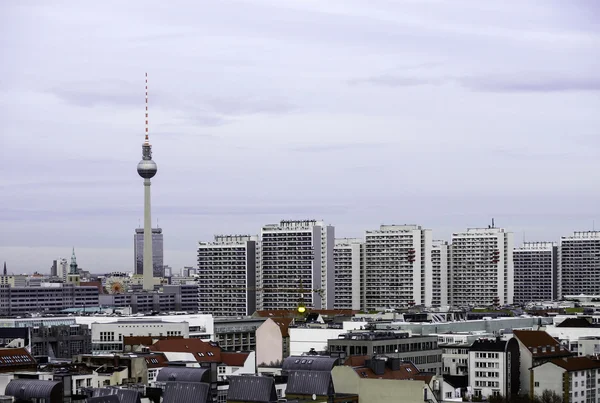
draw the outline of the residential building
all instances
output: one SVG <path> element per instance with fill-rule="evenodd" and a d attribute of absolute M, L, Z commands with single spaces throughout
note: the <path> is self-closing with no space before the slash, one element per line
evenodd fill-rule
<path fill-rule="evenodd" d="M 491 228 L 470 228 L 465 232 L 452 234 L 449 285 L 450 305 L 459 307 L 476 306 L 503 305 L 513 303 L 514 279 L 513 248 L 513 234 L 502 229 L 490 227 Z"/>
<path fill-rule="evenodd" d="M 10 316 L 24 315 L 34 313 L 57 313 L 69 308 L 97 307 L 99 304 L 99 292 L 98 287 L 92 286 L 78 286 L 71 284 L 49 283 L 43 283 L 42 286 L 34 287 L 12 287 L 8 285 L 0 285 L 0 314 Z"/>
<path fill-rule="evenodd" d="M 214 316 L 244 316 L 251 315 L 256 309 L 256 253 L 258 241 L 258 236 L 244 235 L 216 235 L 213 242 L 200 242 L 198 248 L 198 308 L 200 312 L 210 313 Z"/>
<path fill-rule="evenodd" d="M 87 354 L 91 353 L 92 346 L 91 337 L 91 329 L 86 325 L 57 325 L 55 326 L 38 326 L 30 328 L 30 332 L 31 351 L 34 356 L 45 356 L 54 359 L 66 359 L 70 360 L 74 355 Z"/>
<path fill-rule="evenodd" d="M 161 228 L 152 228 L 152 257 L 153 277 L 163 277 L 164 273 L 164 257 L 163 234 Z M 143 275 L 143 261 L 144 239 L 144 228 L 136 228 L 134 236 L 134 262 L 135 274 L 141 276 Z"/>
<path fill-rule="evenodd" d="M 361 273 L 364 263 L 364 242 L 362 239 L 350 238 L 335 239 L 335 244 L 333 252 L 335 291 L 335 301 L 333 305 L 333 309 L 348 309 L 359 310 L 361 306 L 361 286 L 360 279 Z"/>
<path fill-rule="evenodd" d="M 448 305 L 448 275 L 449 253 L 449 245 L 447 241 L 435 240 L 432 243 L 431 257 L 432 265 L 432 296 L 431 307 L 442 307 Z"/>
<path fill-rule="evenodd" d="M 256 351 L 256 330 L 262 325 L 266 319 L 260 318 L 249 318 L 217 318 L 214 322 L 214 327 L 215 341 L 218 342 L 223 351 Z"/>
<path fill-rule="evenodd" d="M 356 331 L 339 335 L 337 339 L 328 339 L 328 349 L 330 353 L 344 353 L 347 357 L 358 356 L 365 356 L 372 357 L 376 355 L 383 355 L 409 361 L 416 365 L 422 371 L 442 375 L 442 350 L 438 345 L 437 336 L 411 336 L 406 332 L 377 331 L 373 332 L 365 331 Z"/>
<path fill-rule="evenodd" d="M 557 270 L 558 266 L 558 248 L 555 243 L 547 242 L 526 242 L 520 247 L 513 250 L 514 268 L 514 302 L 523 304 L 531 302 L 542 301 L 548 301 L 556 299 Z"/>
<path fill-rule="evenodd" d="M 524 330 L 513 330 L 514 338 L 519 342 L 520 356 L 520 387 L 522 393 L 529 394 L 531 390 L 531 379 L 529 369 L 554 359 L 563 359 L 574 355 L 554 338 L 544 331 Z"/>
<path fill-rule="evenodd" d="M 513 337 L 507 341 L 496 338 L 494 339 L 480 339 L 474 342 L 469 351 L 469 386 L 472 388 L 474 397 L 487 399 L 491 396 L 508 396 L 520 394 L 520 350 L 518 342 Z"/>
<path fill-rule="evenodd" d="M 584 232 L 576 232 L 571 236 L 561 238 L 559 246 L 558 283 L 558 298 L 560 299 L 567 295 L 596 295 L 600 294 L 600 231 L 588 231 Z"/>
<path fill-rule="evenodd" d="M 149 318 L 129 320 L 125 319 L 119 319 L 115 321 L 107 323 L 100 323 L 96 322 L 91 324 L 92 354 L 103 354 L 124 351 L 124 337 L 147 336 L 151 337 L 154 336 L 181 336 L 187 338 L 189 337 L 189 323 L 184 321 L 178 322 L 169 322 L 149 317 Z"/>
<path fill-rule="evenodd" d="M 260 273 L 258 277 L 257 286 L 262 289 L 259 309 L 295 309 L 301 302 L 310 308 L 324 308 L 331 309 L 334 304 L 334 264 L 333 259 L 334 237 L 334 227 L 327 225 L 322 221 L 310 220 L 292 220 L 264 226 L 261 231 Z"/>
<path fill-rule="evenodd" d="M 393 309 L 415 305 L 431 306 L 433 294 L 432 253 L 432 232 L 417 225 L 382 225 L 379 230 L 366 231 L 365 244 L 365 296 L 364 309 L 369 311 L 376 310 Z"/>
<path fill-rule="evenodd" d="M 290 340 L 289 327 L 293 320 L 290 318 L 267 318 L 264 322 L 256 331 L 256 349 L 257 365 L 265 367 L 280 367 L 283 362 L 290 354 Z"/>
<path fill-rule="evenodd" d="M 408 403 L 418 403 L 429 402 L 433 403 L 441 401 L 439 388 L 440 382 L 438 378 L 430 373 L 424 373 L 411 363 L 397 358 L 383 357 L 370 359 L 366 357 L 355 356 L 346 360 L 345 365 L 333 366 L 332 375 L 335 391 L 341 394 L 356 394 L 361 402 L 394 403 L 401 401 Z"/>
<path fill-rule="evenodd" d="M 600 402 L 600 391 L 598 391 L 600 384 L 600 361 L 591 359 L 590 357 L 570 357 L 561 359 L 553 359 L 542 364 L 537 365 L 531 368 L 531 382 L 533 387 L 530 391 L 530 397 L 540 397 L 547 391 L 553 392 L 561 398 L 564 403 L 595 403 Z"/>
<path fill-rule="evenodd" d="M 122 307 L 131 307 L 131 314 L 181 311 L 188 313 L 195 313 L 198 309 L 198 283 L 186 283 L 188 284 L 170 285 L 164 285 L 158 288 L 159 292 L 131 291 L 126 293 L 112 294 L 102 294 L 99 298 L 100 304 L 105 307 L 119 308 Z"/>

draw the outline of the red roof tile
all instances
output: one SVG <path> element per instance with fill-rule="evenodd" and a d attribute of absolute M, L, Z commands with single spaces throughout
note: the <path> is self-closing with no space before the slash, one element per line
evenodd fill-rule
<path fill-rule="evenodd" d="M 563 368 L 568 371 L 581 371 L 591 369 L 596 369 L 600 368 L 600 362 L 592 359 L 588 357 L 569 357 L 562 359 L 555 359 L 551 360 L 552 363 Z"/>
<path fill-rule="evenodd" d="M 418 368 L 411 363 L 403 362 L 398 370 L 393 370 L 386 366 L 383 375 L 376 375 L 370 368 L 364 366 L 354 367 L 354 371 L 362 378 L 379 379 L 406 380 L 420 380 L 428 383 L 432 377 L 431 375 L 421 373 Z"/>
<path fill-rule="evenodd" d="M 248 353 L 226 352 L 221 352 L 221 361 L 228 366 L 243 367 L 247 359 L 250 354 Z"/>
<path fill-rule="evenodd" d="M 531 352 L 533 358 L 550 357 L 558 357 L 571 356 L 572 354 L 554 338 L 544 331 L 522 330 L 514 330 L 513 332 L 515 337 Z"/>
<path fill-rule="evenodd" d="M 16 369 L 32 367 L 36 367 L 36 362 L 34 358 L 29 353 L 25 348 L 2 348 L 0 351 L 0 372 L 12 371 Z"/>
<path fill-rule="evenodd" d="M 272 321 L 279 326 L 282 336 L 283 337 L 289 337 L 289 326 L 293 320 L 292 318 L 271 318 Z"/>
<path fill-rule="evenodd" d="M 199 339 L 171 339 L 167 340 L 160 340 L 148 348 L 152 351 L 163 352 L 179 352 L 192 353 L 197 361 L 202 362 L 221 362 L 221 348 L 215 343 L 206 342 Z"/>

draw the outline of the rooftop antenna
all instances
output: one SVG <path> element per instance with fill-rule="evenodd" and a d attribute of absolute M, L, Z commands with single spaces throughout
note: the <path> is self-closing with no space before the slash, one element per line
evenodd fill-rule
<path fill-rule="evenodd" d="M 495 228 L 495 225 L 494 218 L 492 218 L 491 227 L 491 228 Z"/>
<path fill-rule="evenodd" d="M 149 144 L 149 128 L 148 107 L 148 74 L 146 71 L 145 76 L 145 144 Z"/>

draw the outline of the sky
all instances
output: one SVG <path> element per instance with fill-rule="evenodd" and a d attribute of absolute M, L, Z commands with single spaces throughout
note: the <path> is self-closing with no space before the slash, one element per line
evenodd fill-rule
<path fill-rule="evenodd" d="M 574 232 L 600 229 L 600 30 L 600 8 L 596 1 L 340 0 L 100 1 L 0 1 L 0 261 L 6 261 L 9 273 L 48 272 L 54 258 L 69 257 L 74 246 L 80 267 L 97 273 L 133 269 L 133 233 L 143 218 L 143 184 L 136 171 L 144 135 L 144 74 L 148 72 L 150 137 L 158 173 L 152 181 L 152 219 L 164 232 L 165 262 L 176 270 L 195 265 L 197 241 L 210 241 L 214 234 L 259 234 L 261 226 L 285 219 L 319 219 L 335 226 L 336 237 L 359 237 L 382 224 L 417 224 L 433 230 L 434 238 L 450 240 L 452 234 L 473 227 L 487 227 L 493 217 L 497 225 L 515 233 L 515 241 L 555 241 Z"/>

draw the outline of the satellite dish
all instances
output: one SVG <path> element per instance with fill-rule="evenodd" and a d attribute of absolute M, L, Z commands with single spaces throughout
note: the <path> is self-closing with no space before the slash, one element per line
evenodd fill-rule
<path fill-rule="evenodd" d="M 315 401 L 317 397 L 316 394 L 313 394 L 312 396 L 312 400 Z"/>

